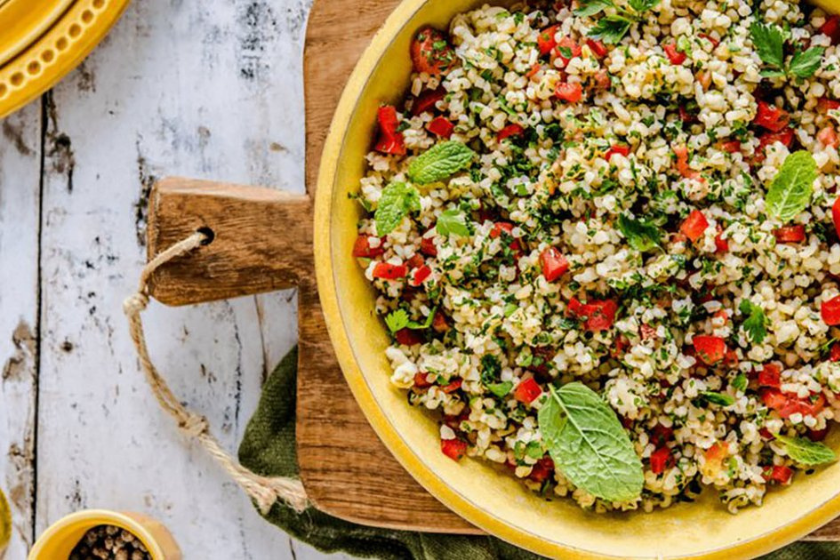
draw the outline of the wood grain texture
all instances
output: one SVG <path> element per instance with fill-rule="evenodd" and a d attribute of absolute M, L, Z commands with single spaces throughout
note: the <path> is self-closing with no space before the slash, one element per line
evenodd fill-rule
<path fill-rule="evenodd" d="M 313 267 L 312 228 L 312 206 L 308 196 L 291 194 L 267 188 L 247 187 L 189 179 L 167 178 L 156 183 L 150 196 L 149 225 L 147 231 L 149 259 L 196 231 L 205 231 L 213 238 L 195 254 L 175 260 L 151 278 L 151 291 L 156 299 L 168 305 L 183 305 L 213 301 L 297 287 L 303 279 L 311 277 Z"/>

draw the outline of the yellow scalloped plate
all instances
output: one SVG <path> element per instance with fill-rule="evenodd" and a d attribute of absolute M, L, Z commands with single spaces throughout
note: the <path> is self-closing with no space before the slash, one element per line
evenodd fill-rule
<path fill-rule="evenodd" d="M 5 0 L 0 0 L 0 29 L 4 30 L 0 35 L 0 119 L 18 109 L 50 88 L 85 58 L 108 32 L 128 5 L 129 0 Z"/>
<path fill-rule="evenodd" d="M 452 461 L 440 452 L 438 425 L 417 408 L 406 405 L 405 395 L 390 384 L 390 367 L 384 352 L 390 341 L 374 311 L 376 297 L 351 253 L 361 208 L 347 196 L 358 190 L 379 104 L 397 102 L 408 88 L 411 64 L 408 54 L 411 36 L 417 29 L 429 24 L 442 28 L 458 13 L 482 4 L 487 0 L 404 0 L 373 39 L 350 78 L 335 114 L 321 161 L 315 208 L 315 255 L 318 286 L 328 329 L 345 377 L 359 405 L 385 445 L 422 486 L 460 516 L 493 535 L 542 555 L 567 560 L 621 559 L 626 558 L 669 560 L 681 559 L 734 560 L 758 557 L 804 536 L 840 514 L 840 462 L 806 476 L 798 476 L 794 486 L 769 493 L 763 506 L 747 508 L 737 515 L 729 514 L 708 491 L 700 501 L 653 512 L 600 515 L 582 510 L 571 500 L 547 501 L 524 489 L 517 481 L 478 460 Z M 835 430 L 828 442 L 835 449 L 840 449 L 840 433 Z M 833 7 L 834 0 L 825 0 L 826 7 Z"/>

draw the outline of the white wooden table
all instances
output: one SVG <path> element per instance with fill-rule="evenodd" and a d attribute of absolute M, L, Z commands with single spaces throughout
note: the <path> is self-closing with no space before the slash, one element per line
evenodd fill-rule
<path fill-rule="evenodd" d="M 122 311 L 122 300 L 134 289 L 144 258 L 145 198 L 155 178 L 170 174 L 264 185 L 303 193 L 304 128 L 301 57 L 309 0 L 135 0 L 102 45 L 52 92 L 0 123 L 0 483 L 13 500 L 15 535 L 5 560 L 23 560 L 35 537 L 60 517 L 86 507 L 146 511 L 166 523 L 189 559 L 211 560 L 317 558 L 321 555 L 261 520 L 247 498 L 198 447 L 189 444 L 157 407 L 139 369 Z M 257 402 L 263 380 L 296 341 L 295 294 L 290 292 L 175 310 L 153 303 L 146 317 L 152 354 L 176 391 L 192 407 L 208 416 L 218 438 L 234 451 Z"/>

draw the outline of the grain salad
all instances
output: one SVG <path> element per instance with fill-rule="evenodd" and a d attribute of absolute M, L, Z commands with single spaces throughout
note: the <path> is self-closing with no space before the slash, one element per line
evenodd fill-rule
<path fill-rule="evenodd" d="M 405 102 L 381 107 L 367 172 L 354 199 L 365 209 L 352 253 L 377 292 L 376 309 L 393 339 L 386 351 L 395 388 L 440 420 L 441 451 L 456 462 L 470 456 L 495 464 L 544 497 L 565 496 L 592 510 L 654 510 L 713 491 L 730 511 L 762 502 L 769 488 L 788 485 L 837 459 L 825 440 L 840 409 L 840 204 L 838 200 L 840 82 L 840 19 L 795 1 L 572 0 L 567 2 L 488 6 L 455 16 L 446 30 L 423 28 L 415 32 L 410 53 L 414 68 Z"/>

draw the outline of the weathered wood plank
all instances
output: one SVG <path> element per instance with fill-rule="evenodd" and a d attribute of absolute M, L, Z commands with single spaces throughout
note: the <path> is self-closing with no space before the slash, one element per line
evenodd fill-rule
<path fill-rule="evenodd" d="M 13 539 L 5 556 L 11 560 L 25 557 L 32 542 L 35 486 L 34 475 L 38 313 L 38 242 L 40 186 L 40 105 L 36 103 L 19 113 L 0 122 L 0 272 L 0 458 L 0 487 L 7 493 L 11 503 L 14 526 Z"/>
<path fill-rule="evenodd" d="M 145 199 L 155 178 L 168 174 L 272 186 L 303 192 L 303 131 L 300 52 L 307 2 L 299 0 L 178 2 L 152 0 L 134 3 L 109 37 L 87 62 L 57 87 L 51 99 L 44 184 L 42 376 L 39 440 L 37 531 L 71 511 L 91 506 L 145 510 L 159 518 L 172 530 L 188 558 L 291 558 L 288 537 L 260 519 L 245 496 L 199 448 L 188 445 L 155 404 L 138 368 L 121 310 L 121 299 L 133 290 L 144 259 Z M 294 340 L 294 299 L 283 293 L 174 310 L 153 304 L 147 315 L 150 350 L 178 394 L 195 409 L 207 415 L 224 446 L 234 450 L 257 401 L 263 378 Z"/>

